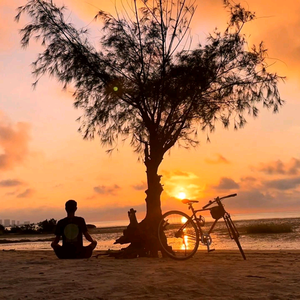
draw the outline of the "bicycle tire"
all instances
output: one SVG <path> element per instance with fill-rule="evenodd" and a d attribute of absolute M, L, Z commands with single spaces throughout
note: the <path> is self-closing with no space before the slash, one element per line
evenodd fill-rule
<path fill-rule="evenodd" d="M 239 236 L 238 235 L 237 230 L 233 224 L 231 223 L 233 223 L 231 219 L 231 217 L 228 221 L 228 224 L 229 228 L 228 228 L 231 232 L 232 238 L 236 243 L 242 256 L 245 261 L 246 259 L 246 257 L 239 240 Z"/>
<path fill-rule="evenodd" d="M 199 244 L 199 232 L 197 226 L 190 217 L 186 214 L 180 211 L 170 211 L 165 213 L 162 217 L 158 227 L 158 234 L 159 240 L 163 253 L 176 260 L 185 260 L 191 258 L 196 252 L 198 248 Z"/>

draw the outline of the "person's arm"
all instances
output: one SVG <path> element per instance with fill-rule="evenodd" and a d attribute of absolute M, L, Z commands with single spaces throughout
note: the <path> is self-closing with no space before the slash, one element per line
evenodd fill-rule
<path fill-rule="evenodd" d="M 55 238 L 51 244 L 52 248 L 58 246 L 59 244 L 61 234 L 60 231 L 61 233 L 60 227 L 61 222 L 59 221 L 56 225 L 54 233 L 55 234 Z"/>
<path fill-rule="evenodd" d="M 84 236 L 86 239 L 87 240 L 92 243 L 97 243 L 97 241 L 93 239 L 89 233 L 88 234 L 88 229 L 84 218 L 81 218 L 82 222 L 82 232 Z"/>
<path fill-rule="evenodd" d="M 88 232 L 89 231 L 85 231 L 83 234 L 88 241 L 90 242 L 94 242 L 95 241 Z"/>
<path fill-rule="evenodd" d="M 51 244 L 52 247 L 54 247 L 58 245 L 60 240 L 60 236 L 56 236 L 52 243 Z"/>

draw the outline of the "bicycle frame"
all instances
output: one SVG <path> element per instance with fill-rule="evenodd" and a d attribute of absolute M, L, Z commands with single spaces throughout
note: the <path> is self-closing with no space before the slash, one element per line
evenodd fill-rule
<path fill-rule="evenodd" d="M 188 204 L 189 208 L 192 212 L 192 219 L 196 224 L 199 231 L 200 236 L 200 240 L 202 244 L 207 246 L 208 252 L 213 250 L 210 249 L 210 245 L 212 241 L 210 235 L 215 227 L 220 218 L 223 218 L 227 228 L 230 238 L 233 239 L 240 237 L 238 231 L 231 218 L 229 213 L 226 211 L 224 206 L 221 200 L 227 198 L 236 196 L 236 194 L 232 194 L 224 197 L 218 197 L 211 201 L 201 209 L 194 210 L 193 204 L 199 201 L 193 201 L 186 199 L 182 200 L 183 203 Z M 202 228 L 204 225 L 204 220 L 202 216 L 197 217 L 197 213 L 206 211 L 210 211 L 215 207 L 221 210 L 222 216 L 215 219 L 215 220 L 209 229 L 207 233 L 203 232 Z M 215 203 L 218 205 L 213 207 L 207 208 L 210 206 Z"/>
<path fill-rule="evenodd" d="M 198 203 L 198 201 L 185 199 L 181 203 L 187 204 L 192 213 L 191 216 L 181 211 L 173 210 L 163 214 L 158 227 L 158 236 L 160 244 L 164 253 L 174 259 L 181 260 L 187 259 L 193 256 L 196 252 L 200 243 L 207 246 L 208 252 L 213 251 L 210 247 L 212 240 L 210 235 L 213 231 L 219 219 L 223 218 L 231 239 L 234 239 L 244 259 L 246 259 L 246 257 L 239 241 L 239 234 L 228 212 L 226 211 L 222 202 L 223 199 L 236 196 L 236 193 L 222 197 L 218 197 L 211 201 L 200 209 L 195 209 L 193 206 L 194 203 Z M 215 219 L 207 233 L 202 228 L 205 224 L 205 220 L 201 213 L 205 211 L 210 211 L 211 215 Z M 177 242 L 179 239 L 179 245 Z"/>
<path fill-rule="evenodd" d="M 190 210 L 191 208 L 192 214 L 192 219 L 197 225 L 198 231 L 199 229 L 200 239 L 201 243 L 207 246 L 208 251 L 210 251 L 210 249 L 209 247 L 211 243 L 211 240 L 210 235 L 215 227 L 219 219 L 215 219 L 215 220 L 209 229 L 207 233 L 204 233 L 202 229 L 203 226 L 205 226 L 201 224 L 203 221 L 201 214 L 200 217 L 197 217 L 197 213 L 205 211 L 210 211 L 210 209 L 209 208 L 205 209 L 199 209 L 195 210 L 193 206 L 193 203 L 188 203 L 189 207 Z"/>

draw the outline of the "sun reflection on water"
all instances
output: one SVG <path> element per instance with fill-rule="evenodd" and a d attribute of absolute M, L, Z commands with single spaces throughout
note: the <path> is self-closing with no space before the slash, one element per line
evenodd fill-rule
<path fill-rule="evenodd" d="M 188 244 L 189 244 L 188 240 L 188 236 L 186 235 L 184 235 L 183 239 L 183 243 L 181 247 L 181 250 L 185 250 L 188 249 Z"/>

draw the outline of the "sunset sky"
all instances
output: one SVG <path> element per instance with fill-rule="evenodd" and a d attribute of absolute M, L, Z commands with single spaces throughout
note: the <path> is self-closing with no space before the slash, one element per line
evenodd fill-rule
<path fill-rule="evenodd" d="M 19 30 L 27 23 L 24 17 L 19 23 L 13 22 L 17 7 L 25 4 L 27 0 L 0 0 L 0 219 L 10 219 L 35 222 L 51 218 L 59 219 L 65 215 L 64 204 L 67 199 L 75 199 L 78 203 L 78 215 L 85 217 L 87 222 L 111 221 L 116 224 L 118 220 L 127 220 L 127 211 L 132 207 L 136 209 L 139 221 L 145 216 L 145 168 L 127 143 L 120 143 L 117 150 L 108 156 L 97 138 L 93 141 L 85 141 L 77 131 L 79 124 L 76 120 L 82 113 L 73 107 L 72 86 L 66 92 L 54 78 L 43 77 L 34 91 L 31 64 L 43 48 L 34 42 L 25 50 L 21 48 Z M 300 0 L 275 1 L 247 0 L 240 3 L 256 13 L 257 19 L 246 26 L 244 32 L 249 38 L 249 45 L 264 41 L 267 49 L 272 70 L 287 78 L 279 86 L 282 97 L 286 102 L 277 115 L 262 108 L 257 119 L 248 118 L 247 126 L 239 131 L 225 130 L 219 125 L 215 133 L 210 134 L 210 143 L 206 143 L 206 133 L 199 134 L 200 146 L 187 150 L 176 146 L 166 155 L 159 169 L 164 187 L 162 198 L 162 211 L 187 208 L 175 197 L 184 192 L 187 198 L 200 200 L 200 206 L 214 196 L 238 193 L 238 197 L 226 200 L 226 206 L 234 217 L 300 216 L 300 72 Z M 64 3 L 68 7 L 69 20 L 78 25 L 91 27 L 91 41 L 96 45 L 101 33 L 101 22 L 93 23 L 93 18 L 99 9 L 114 12 L 114 1 L 100 0 L 52 0 L 58 4 Z M 193 42 L 202 41 L 215 27 L 224 28 L 228 15 L 221 0 L 195 0 L 198 6 L 192 27 Z"/>

